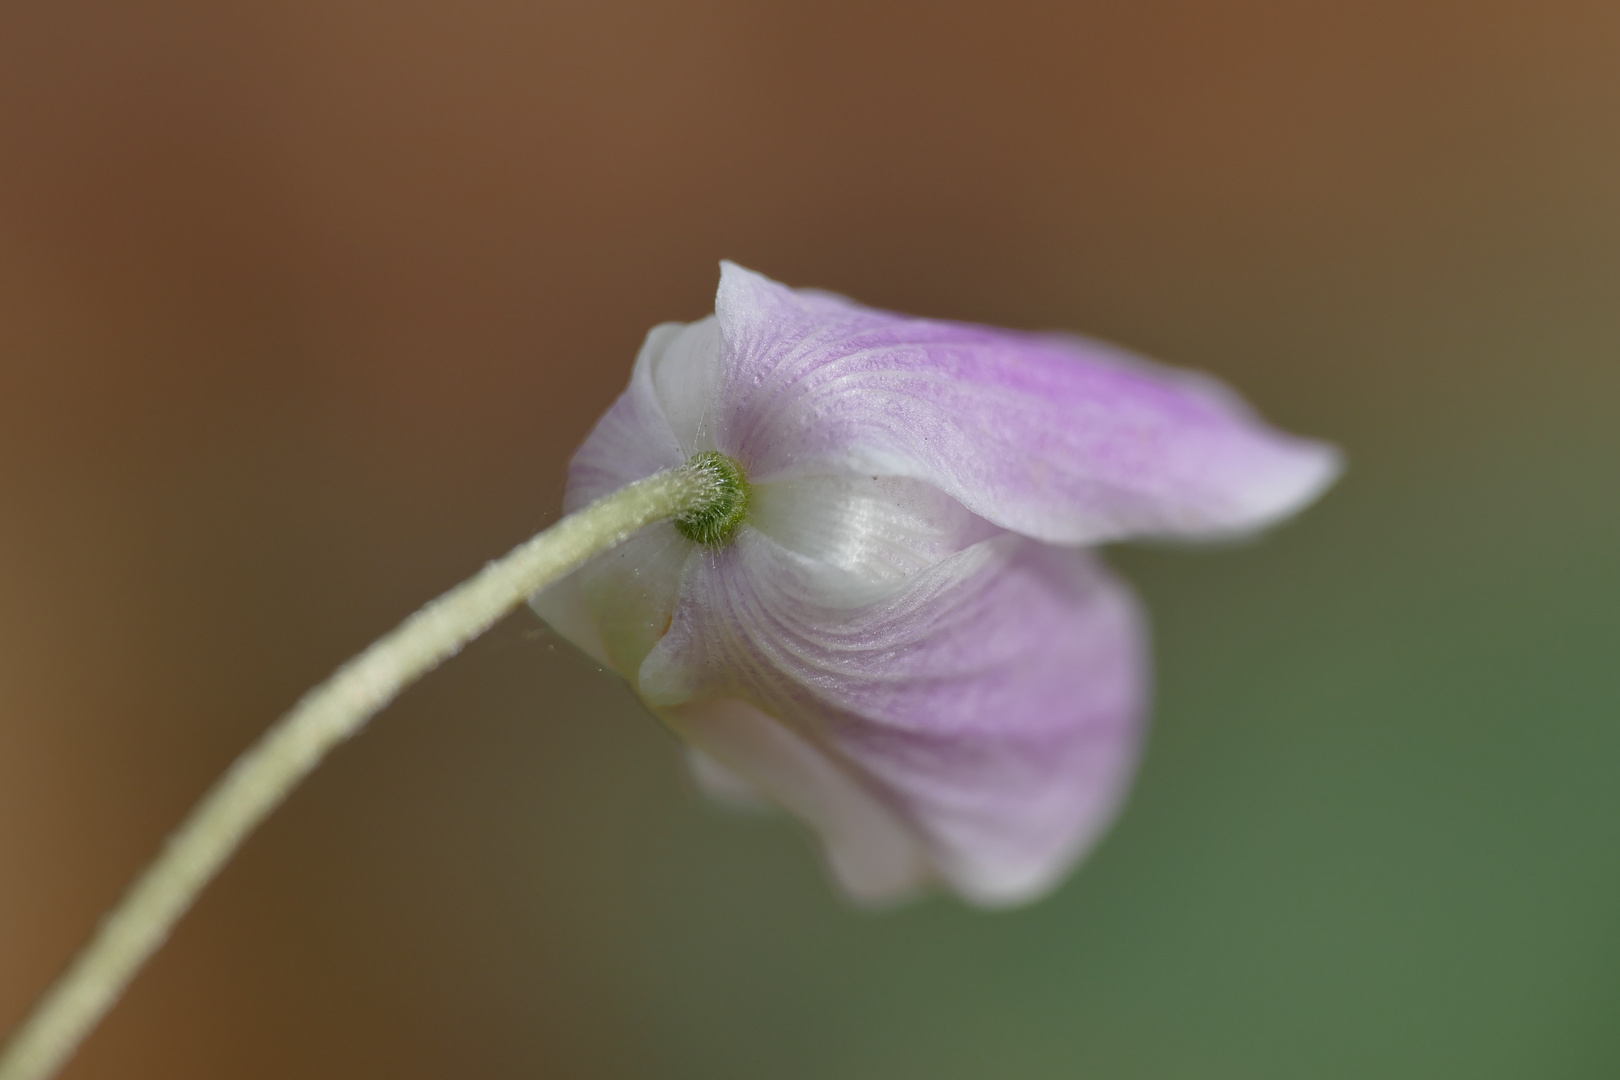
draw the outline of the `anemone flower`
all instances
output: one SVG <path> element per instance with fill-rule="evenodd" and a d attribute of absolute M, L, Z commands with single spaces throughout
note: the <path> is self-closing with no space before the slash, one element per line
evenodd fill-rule
<path fill-rule="evenodd" d="M 1087 548 L 1137 536 L 1205 538 L 1252 532 L 1304 506 L 1337 474 L 1333 449 L 1269 430 L 1216 382 L 1161 369 L 1097 343 L 901 317 L 818 292 L 792 290 L 725 263 L 713 317 L 651 331 L 629 385 L 571 463 L 566 517 L 420 609 L 301 698 L 206 793 L 0 1050 L 0 1080 L 47 1080 L 68 1060 L 242 841 L 336 747 L 403 691 L 526 598 L 565 636 L 628 680 L 643 700 L 691 743 L 697 777 L 718 795 L 771 800 L 805 819 L 822 839 L 835 877 L 857 900 L 891 900 L 937 882 L 984 906 L 1027 902 L 1052 886 L 1108 825 L 1127 787 L 1140 748 L 1148 686 L 1144 624 L 1133 597 Z"/>
<path fill-rule="evenodd" d="M 1149 684 L 1145 624 L 1133 595 L 1090 548 L 1136 537 L 1200 540 L 1246 534 L 1280 520 L 1314 499 L 1338 474 L 1334 449 L 1270 429 L 1215 380 L 1163 368 L 1096 341 L 913 318 L 870 309 L 829 293 L 792 289 L 725 262 L 713 317 L 651 330 L 625 390 L 572 459 L 565 505 L 570 512 L 640 479 L 701 459 L 722 470 L 736 495 L 718 516 L 657 523 L 533 597 L 533 608 L 565 638 L 626 679 L 646 704 L 689 743 L 696 777 L 717 796 L 771 801 L 805 820 L 820 837 L 834 876 L 855 899 L 882 902 L 939 882 L 978 905 L 1015 905 L 1047 892 L 1096 840 L 1118 810 L 1141 748 Z"/>

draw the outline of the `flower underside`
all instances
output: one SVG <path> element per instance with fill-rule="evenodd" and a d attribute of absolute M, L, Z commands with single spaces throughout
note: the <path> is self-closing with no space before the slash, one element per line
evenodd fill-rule
<path fill-rule="evenodd" d="M 1333 448 L 1272 430 L 1213 379 L 1161 368 L 1101 342 L 915 318 L 867 308 L 828 293 L 791 289 L 726 263 L 712 317 L 652 329 L 625 390 L 572 460 L 566 505 L 574 510 L 666 469 L 696 481 L 690 509 L 534 597 L 535 610 L 600 663 L 616 671 L 695 751 L 700 783 L 727 798 L 758 797 L 803 818 L 821 837 L 832 872 L 856 899 L 896 900 L 934 881 L 981 905 L 1025 903 L 1055 886 L 1107 828 L 1129 786 L 1147 722 L 1149 660 L 1144 622 L 1134 595 L 1088 548 L 1132 538 L 1214 539 L 1249 533 L 1284 518 L 1321 493 L 1339 469 Z"/>
<path fill-rule="evenodd" d="M 712 483 L 712 495 L 695 508 L 673 519 L 676 529 L 689 540 L 705 545 L 722 546 L 728 543 L 748 513 L 751 493 L 750 486 L 742 469 L 733 459 L 714 450 L 695 454 L 687 463 L 687 468 L 705 473 Z"/>

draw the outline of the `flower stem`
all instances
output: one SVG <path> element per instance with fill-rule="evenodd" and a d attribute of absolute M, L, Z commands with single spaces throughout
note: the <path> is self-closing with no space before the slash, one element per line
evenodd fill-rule
<path fill-rule="evenodd" d="M 569 515 L 422 608 L 314 688 L 237 759 L 176 830 L 11 1037 L 0 1057 L 0 1080 L 43 1080 L 54 1075 L 118 999 L 144 962 L 163 944 L 174 926 L 244 840 L 339 743 L 352 736 L 411 683 L 453 655 L 532 594 L 650 523 L 703 510 L 716 499 L 716 473 L 695 461 L 638 481 Z"/>

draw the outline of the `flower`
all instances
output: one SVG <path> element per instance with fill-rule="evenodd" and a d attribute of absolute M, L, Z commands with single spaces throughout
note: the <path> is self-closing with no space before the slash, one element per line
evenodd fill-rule
<path fill-rule="evenodd" d="M 1133 595 L 1087 547 L 1134 537 L 1211 538 L 1246 533 L 1284 518 L 1316 497 L 1338 474 L 1334 449 L 1269 429 L 1213 379 L 1160 368 L 1099 342 L 898 316 L 822 292 L 792 289 L 724 262 L 713 317 L 652 329 L 629 384 L 572 460 L 565 506 L 572 510 L 640 478 L 706 454 L 735 468 L 734 520 L 710 528 L 667 522 L 649 528 L 534 598 L 533 607 L 562 635 L 628 680 L 641 699 L 692 745 L 696 776 L 714 794 L 762 796 L 804 819 L 821 838 L 834 876 L 858 900 L 894 899 L 936 881 L 981 905 L 1033 900 L 1060 880 L 1114 817 L 1139 757 L 1148 690 L 1145 624 Z"/>

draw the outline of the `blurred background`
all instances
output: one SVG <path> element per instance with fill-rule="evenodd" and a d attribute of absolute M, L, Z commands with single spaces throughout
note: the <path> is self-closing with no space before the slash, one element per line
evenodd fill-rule
<path fill-rule="evenodd" d="M 401 701 L 333 760 L 255 837 L 68 1070 L 69 1077 L 1102 1078 L 1615 1077 L 1620 1064 L 1620 6 L 1582 2 L 803 4 L 355 0 L 9 2 L 0 8 L 0 1026 L 13 1023 L 204 786 L 303 690 L 416 606 L 556 517 L 567 457 L 622 385 L 646 328 L 710 311 L 720 258 L 895 309 L 1006 325 L 1085 331 L 1231 380 L 1279 425 L 1344 445 L 1351 471 L 1319 507 L 1261 543 L 1229 550 L 1118 550 L 1155 617 L 1159 704 L 1140 783 L 1117 829 L 1061 891 L 1028 910 L 986 916 L 943 898 L 876 915 L 839 901 L 800 828 L 706 806 L 681 774 L 674 745 L 627 693 L 521 612 Z"/>

